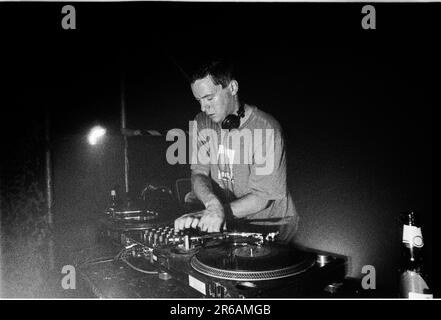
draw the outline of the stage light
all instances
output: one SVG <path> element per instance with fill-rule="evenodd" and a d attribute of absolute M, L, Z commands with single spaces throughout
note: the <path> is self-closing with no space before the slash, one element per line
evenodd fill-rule
<path fill-rule="evenodd" d="M 88 135 L 88 141 L 90 145 L 95 145 L 104 137 L 106 133 L 106 129 L 100 126 L 94 126 L 90 131 Z"/>

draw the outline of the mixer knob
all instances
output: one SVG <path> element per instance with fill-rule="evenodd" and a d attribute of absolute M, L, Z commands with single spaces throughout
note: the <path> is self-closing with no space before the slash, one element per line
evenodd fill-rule
<path fill-rule="evenodd" d="M 158 240 L 160 245 L 164 244 L 165 234 L 164 232 L 161 232 L 159 236 L 159 239 Z"/>
<path fill-rule="evenodd" d="M 156 229 L 152 229 L 151 232 L 151 234 L 153 237 L 156 232 Z"/>
<path fill-rule="evenodd" d="M 159 235 L 158 233 L 155 233 L 153 239 L 153 246 L 157 246 L 158 245 L 158 241 Z"/>
<path fill-rule="evenodd" d="M 171 235 L 173 236 L 169 238 L 169 242 L 171 242 L 175 244 L 175 243 L 179 242 L 179 237 L 176 235 Z"/>
<path fill-rule="evenodd" d="M 186 251 L 187 249 L 187 252 L 190 248 L 190 240 L 188 235 L 185 235 L 184 238 L 184 247 Z"/>
<path fill-rule="evenodd" d="M 153 237 L 154 233 L 153 232 L 149 232 L 148 237 L 148 245 L 152 245 L 153 241 Z"/>
<path fill-rule="evenodd" d="M 173 236 L 174 236 L 172 231 L 169 230 L 165 235 L 165 244 L 169 244 L 170 242 L 173 243 Z"/>

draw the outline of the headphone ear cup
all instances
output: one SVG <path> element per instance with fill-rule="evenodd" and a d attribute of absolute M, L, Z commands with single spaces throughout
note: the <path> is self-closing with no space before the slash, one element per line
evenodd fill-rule
<path fill-rule="evenodd" d="M 240 117 L 236 115 L 230 114 L 223 120 L 221 125 L 222 129 L 226 129 L 230 130 L 238 128 L 240 124 Z"/>
<path fill-rule="evenodd" d="M 222 129 L 226 129 L 230 130 L 239 128 L 240 124 L 240 118 L 244 117 L 245 113 L 243 103 L 240 107 L 237 115 L 233 114 L 228 115 L 222 122 L 221 127 Z"/>

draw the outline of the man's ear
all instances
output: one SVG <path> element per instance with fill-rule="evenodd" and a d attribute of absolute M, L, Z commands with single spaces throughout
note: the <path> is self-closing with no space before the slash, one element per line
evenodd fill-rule
<path fill-rule="evenodd" d="M 238 82 L 236 80 L 232 80 L 229 85 L 229 89 L 231 94 L 234 96 L 238 93 L 239 87 Z"/>

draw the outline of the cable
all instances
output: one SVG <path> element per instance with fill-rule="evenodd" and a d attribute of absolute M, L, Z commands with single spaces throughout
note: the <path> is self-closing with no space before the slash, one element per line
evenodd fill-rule
<path fill-rule="evenodd" d="M 132 247 L 137 244 L 132 244 L 132 245 L 128 247 L 124 247 L 114 258 L 115 261 L 117 261 L 123 258 L 124 254 L 127 253 L 128 249 Z"/>
<path fill-rule="evenodd" d="M 76 264 L 78 268 L 81 268 L 86 265 L 91 265 L 96 264 L 109 262 L 113 262 L 119 260 L 122 255 L 126 250 L 126 248 L 124 248 L 118 252 L 117 255 L 116 255 L 112 257 L 104 257 L 88 260 L 85 261 L 80 263 L 75 263 L 75 266 Z"/>
<path fill-rule="evenodd" d="M 145 273 L 146 274 L 155 275 L 159 273 L 158 271 L 148 271 L 137 267 L 132 264 L 125 258 L 124 254 L 128 252 L 128 248 L 129 249 L 137 245 L 138 244 L 133 244 L 128 247 L 124 248 L 120 251 L 113 257 L 100 258 L 86 261 L 82 263 L 78 266 L 80 268 L 87 264 L 88 265 L 89 265 L 108 262 L 114 262 L 120 260 L 124 262 L 126 264 L 131 268 L 139 272 Z"/>
<path fill-rule="evenodd" d="M 78 265 L 79 264 L 78 257 L 84 253 L 85 252 L 89 250 L 96 249 L 97 246 L 95 245 L 91 245 L 91 246 L 83 248 L 74 252 L 75 256 L 73 259 L 73 263 L 74 265 Z"/>
<path fill-rule="evenodd" d="M 80 264 L 79 267 L 83 267 L 82 266 L 87 264 L 88 265 L 97 264 L 102 263 L 115 261 L 114 257 L 103 257 L 105 258 L 100 258 L 86 261 Z"/>
<path fill-rule="evenodd" d="M 121 257 L 121 260 L 125 263 L 130 267 L 136 271 L 147 274 L 154 275 L 158 274 L 160 272 L 156 271 L 149 271 L 135 267 L 134 265 L 127 261 L 128 260 L 124 257 Z"/>

